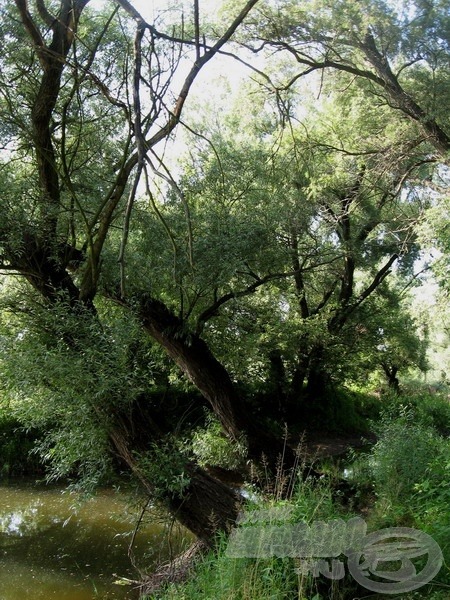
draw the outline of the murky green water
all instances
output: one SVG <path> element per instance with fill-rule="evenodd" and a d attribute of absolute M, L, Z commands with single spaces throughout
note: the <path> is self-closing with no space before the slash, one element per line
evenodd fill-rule
<path fill-rule="evenodd" d="M 8 485 L 0 484 L 0 600 L 85 600 L 98 599 L 119 600 L 136 598 L 136 590 L 131 587 L 120 586 L 113 583 L 120 577 L 139 579 L 138 574 L 129 563 L 128 549 L 137 514 L 127 508 L 126 496 L 110 491 L 104 491 L 80 506 L 76 506 L 76 499 L 61 488 L 51 488 L 22 483 Z M 156 522 L 147 524 L 138 534 L 134 548 L 137 561 L 142 566 L 148 566 L 168 556 L 168 527 Z"/>

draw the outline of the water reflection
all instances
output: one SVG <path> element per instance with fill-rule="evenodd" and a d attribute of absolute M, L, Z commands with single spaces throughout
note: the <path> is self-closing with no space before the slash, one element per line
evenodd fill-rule
<path fill-rule="evenodd" d="M 85 600 L 101 598 L 118 600 L 136 598 L 136 590 L 114 585 L 117 576 L 135 579 L 137 574 L 130 564 L 127 553 L 136 515 L 128 512 L 125 496 L 106 490 L 74 511 L 74 498 L 59 488 L 46 488 L 27 485 L 0 486 L 0 600 L 42 600 L 46 599 Z M 135 554 L 142 567 L 165 557 L 167 545 L 167 532 L 161 524 L 148 524 L 136 538 Z"/>

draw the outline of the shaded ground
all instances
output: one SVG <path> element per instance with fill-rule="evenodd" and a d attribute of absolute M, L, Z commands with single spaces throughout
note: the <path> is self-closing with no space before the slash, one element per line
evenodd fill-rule
<path fill-rule="evenodd" d="M 336 457 L 345 455 L 351 449 L 364 449 L 376 442 L 376 437 L 373 433 L 345 436 L 323 434 L 317 432 L 305 432 L 303 437 L 300 442 L 302 450 L 308 459 L 315 460 L 330 457 Z"/>
<path fill-rule="evenodd" d="M 376 442 L 376 437 L 373 433 L 346 435 L 341 435 L 323 434 L 317 431 L 305 432 L 300 439 L 290 441 L 290 446 L 299 448 L 300 462 L 305 462 L 309 464 L 328 458 L 335 458 L 344 457 L 350 449 L 359 450 L 367 449 Z M 213 466 L 208 466 L 207 469 L 210 474 L 227 484 L 233 487 L 240 487 L 248 477 L 248 473 L 244 474 L 247 468 L 245 466 L 242 472 L 225 469 L 221 467 Z"/>

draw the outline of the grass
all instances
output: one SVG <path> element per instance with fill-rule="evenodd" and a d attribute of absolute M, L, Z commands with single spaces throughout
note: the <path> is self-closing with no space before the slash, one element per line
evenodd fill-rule
<path fill-rule="evenodd" d="M 296 600 L 304 598 L 323 598 L 318 589 L 323 587 L 310 575 L 301 573 L 299 559 L 289 557 L 235 558 L 228 555 L 229 541 L 223 536 L 218 539 L 217 549 L 202 559 L 195 570 L 195 576 L 183 584 L 170 584 L 165 590 L 147 597 L 151 600 L 265 600 Z M 341 507 L 333 502 L 331 487 L 325 483 L 308 480 L 298 483 L 292 496 L 288 501 L 273 501 L 266 497 L 259 502 L 248 505 L 245 514 L 248 521 L 259 518 L 263 509 L 269 520 L 263 523 L 269 526 L 280 525 L 285 521 L 276 521 L 276 512 L 281 510 L 285 517 L 289 512 L 292 522 L 304 521 L 309 524 L 319 519 L 329 521 L 342 517 L 344 513 Z M 333 598 L 344 598 L 342 591 L 352 583 L 336 581 L 325 586 L 334 588 Z M 275 520 L 270 520 L 272 514 Z"/>

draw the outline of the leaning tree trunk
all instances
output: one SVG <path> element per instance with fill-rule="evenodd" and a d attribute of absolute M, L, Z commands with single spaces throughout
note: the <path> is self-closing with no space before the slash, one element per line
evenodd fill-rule
<path fill-rule="evenodd" d="M 287 470 L 296 464 L 296 454 L 286 442 L 268 431 L 255 420 L 254 416 L 249 413 L 224 366 L 216 359 L 205 342 L 198 335 L 186 332 L 181 321 L 161 302 L 148 296 L 141 299 L 140 316 L 144 328 L 165 350 L 209 403 L 227 435 L 233 440 L 237 441 L 245 437 L 247 444 L 249 458 L 257 462 L 261 461 L 263 457 L 267 464 L 275 470 L 281 461 Z"/>
<path fill-rule="evenodd" d="M 229 532 L 231 528 L 236 522 L 242 498 L 236 491 L 210 475 L 198 466 L 189 462 L 186 466 L 190 480 L 190 484 L 184 491 L 182 496 L 176 496 L 167 499 L 167 505 L 172 515 L 174 515 L 181 524 L 192 532 L 200 539 L 210 545 L 213 541 L 218 531 Z"/>
<path fill-rule="evenodd" d="M 110 428 L 109 435 L 118 457 L 130 470 L 139 481 L 146 492 L 153 498 L 158 498 L 167 510 L 179 523 L 190 531 L 200 540 L 209 546 L 213 545 L 216 536 L 219 531 L 228 532 L 236 521 L 242 500 L 242 496 L 236 491 L 213 477 L 193 462 L 186 460 L 184 470 L 189 482 L 183 490 L 172 492 L 168 490 L 156 492 L 154 483 L 141 466 L 136 456 L 135 448 L 130 445 L 130 438 L 122 423 L 118 422 Z"/>

